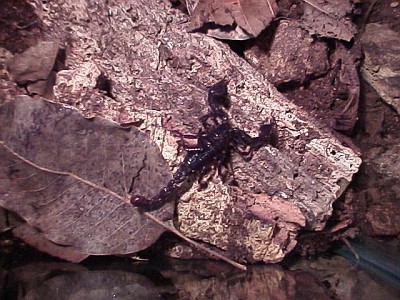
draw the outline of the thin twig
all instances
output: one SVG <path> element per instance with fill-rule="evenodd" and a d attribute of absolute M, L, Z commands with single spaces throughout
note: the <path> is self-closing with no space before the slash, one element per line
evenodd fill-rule
<path fill-rule="evenodd" d="M 275 11 L 274 11 L 272 6 L 269 0 L 267 1 L 269 9 L 270 10 L 273 17 L 274 17 L 275 19 L 276 15 Z"/>
<path fill-rule="evenodd" d="M 25 25 L 19 26 L 21 25 L 16 25 L 17 28 L 21 30 L 26 29 L 32 26 L 33 25 L 34 25 L 39 21 L 35 20 Z"/>
<path fill-rule="evenodd" d="M 355 257 L 358 262 L 360 259 L 359 255 L 357 253 L 354 248 L 353 248 L 349 242 L 346 238 L 342 238 L 342 240 L 347 247 L 348 247 L 350 251 Z"/>
<path fill-rule="evenodd" d="M 327 15 L 327 16 L 331 16 L 329 12 L 325 10 L 321 7 L 313 2 L 309 0 L 303 0 L 304 2 L 308 4 L 314 8 Z"/>

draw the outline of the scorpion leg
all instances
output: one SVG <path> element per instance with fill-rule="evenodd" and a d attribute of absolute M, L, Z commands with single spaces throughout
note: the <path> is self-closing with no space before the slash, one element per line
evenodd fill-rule
<path fill-rule="evenodd" d="M 272 145 L 276 145 L 275 128 L 275 122 L 273 118 L 271 118 L 268 123 L 261 125 L 259 129 L 259 135 L 256 137 L 252 137 L 244 131 L 240 129 L 235 128 L 233 132 L 234 139 L 235 143 L 235 151 L 239 153 L 245 161 L 251 161 L 253 154 L 253 152 L 258 150 L 262 147 L 268 144 Z M 244 146 L 246 149 L 243 150 L 239 148 Z"/>
<path fill-rule="evenodd" d="M 222 182 L 226 182 L 229 176 L 233 177 L 234 182 L 235 180 L 235 179 L 232 162 L 231 157 L 231 152 L 229 148 L 222 156 L 222 160 L 219 160 L 218 163 L 217 168 L 218 166 L 218 173 L 221 178 Z"/>
<path fill-rule="evenodd" d="M 198 139 L 198 135 L 184 134 L 176 130 L 172 130 L 170 131 L 173 136 L 179 138 L 179 139 L 177 142 L 178 145 L 177 150 L 177 151 L 179 155 L 182 151 L 182 149 L 188 151 L 188 149 L 191 149 L 197 147 L 195 146 L 188 146 L 186 140 L 193 140 Z"/>
<path fill-rule="evenodd" d="M 233 144 L 235 152 L 239 153 L 239 154 L 245 161 L 249 161 L 252 159 L 253 153 L 253 146 L 252 148 L 253 138 L 251 136 L 241 129 L 235 128 L 233 132 Z"/>
<path fill-rule="evenodd" d="M 200 132 L 196 135 L 186 135 L 182 134 L 180 135 L 181 139 L 181 140 L 178 146 L 184 148 L 184 150 L 192 155 L 196 153 L 200 153 L 202 152 L 209 151 L 212 147 L 215 142 L 213 138 L 207 133 L 202 131 L 198 131 Z M 197 139 L 197 143 L 193 145 L 189 145 L 185 143 L 185 139 Z"/>
<path fill-rule="evenodd" d="M 218 121 L 216 117 L 214 112 L 211 112 L 199 118 L 199 120 L 203 127 L 207 130 L 211 129 L 212 128 L 217 125 L 218 125 Z M 208 121 L 211 119 L 213 123 L 214 124 L 209 124 Z"/>
<path fill-rule="evenodd" d="M 208 182 L 214 177 L 216 173 L 216 169 L 215 166 L 209 165 L 202 169 L 198 176 L 199 191 L 200 190 L 204 189 L 208 186 Z"/>

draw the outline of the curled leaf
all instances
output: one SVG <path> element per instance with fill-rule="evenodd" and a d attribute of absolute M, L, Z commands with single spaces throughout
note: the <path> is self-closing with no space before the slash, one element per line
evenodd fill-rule
<path fill-rule="evenodd" d="M 308 30 L 310 34 L 316 34 L 325 37 L 334 38 L 349 41 L 352 39 L 357 31 L 355 24 L 351 21 L 352 1 L 332 0 L 303 0 L 306 4 L 304 8 L 303 22 L 302 23 L 303 27 Z"/>
<path fill-rule="evenodd" d="M 243 40 L 255 37 L 273 20 L 278 10 L 277 3 L 273 0 L 226 0 L 222 1 L 216 0 L 199 0 L 192 14 L 191 19 L 190 30 L 195 30 L 200 28 L 208 23 L 212 23 L 225 27 L 216 29 L 209 29 L 208 34 L 215 37 L 223 39 Z"/>

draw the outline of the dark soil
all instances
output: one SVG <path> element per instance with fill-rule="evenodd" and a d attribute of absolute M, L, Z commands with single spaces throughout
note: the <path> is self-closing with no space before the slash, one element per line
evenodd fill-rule
<path fill-rule="evenodd" d="M 42 35 L 41 22 L 35 13 L 33 7 L 24 0 L 3 0 L 1 4 L 0 15 L 0 46 L 3 47 L 13 53 L 21 53 L 41 40 Z"/>

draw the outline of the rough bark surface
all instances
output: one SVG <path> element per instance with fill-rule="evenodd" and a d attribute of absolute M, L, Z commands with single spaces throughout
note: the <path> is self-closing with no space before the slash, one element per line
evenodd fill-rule
<path fill-rule="evenodd" d="M 196 183 L 179 201 L 177 215 L 179 229 L 188 236 L 208 242 L 227 251 L 227 255 L 243 261 L 258 261 L 275 262 L 280 260 L 293 248 L 298 229 L 321 230 L 332 212 L 332 204 L 342 193 L 359 167 L 361 160 L 353 151 L 345 147 L 322 125 L 313 120 L 303 111 L 289 102 L 259 73 L 222 43 L 199 33 L 187 34 L 187 16 L 166 6 L 166 2 L 153 0 L 67 1 L 61 0 L 44 3 L 41 13 L 46 39 L 57 42 L 66 52 L 65 70 L 58 72 L 54 89 L 56 101 L 74 105 L 89 116 L 101 115 L 121 123 L 134 122 L 149 134 L 160 147 L 173 170 L 182 158 L 178 151 L 177 138 L 173 136 L 172 130 L 187 134 L 196 134 L 202 126 L 198 118 L 206 113 L 208 108 L 205 100 L 207 87 L 223 78 L 229 79 L 229 92 L 232 101 L 231 120 L 234 125 L 255 135 L 259 126 L 272 114 L 276 119 L 279 130 L 278 148 L 265 147 L 258 151 L 251 162 L 245 162 L 239 157 L 234 157 L 233 166 L 239 187 L 229 187 L 218 181 L 210 183 L 207 189 L 198 192 Z M 262 201 L 256 202 L 254 194 L 265 194 L 276 199 L 274 207 L 266 206 L 271 213 L 269 221 L 259 214 Z M 281 206 L 283 202 L 288 203 L 282 207 L 294 207 L 291 216 L 282 217 Z M 99 79 L 109 84 L 99 86 Z M 256 209 L 252 206 L 258 202 Z"/>

